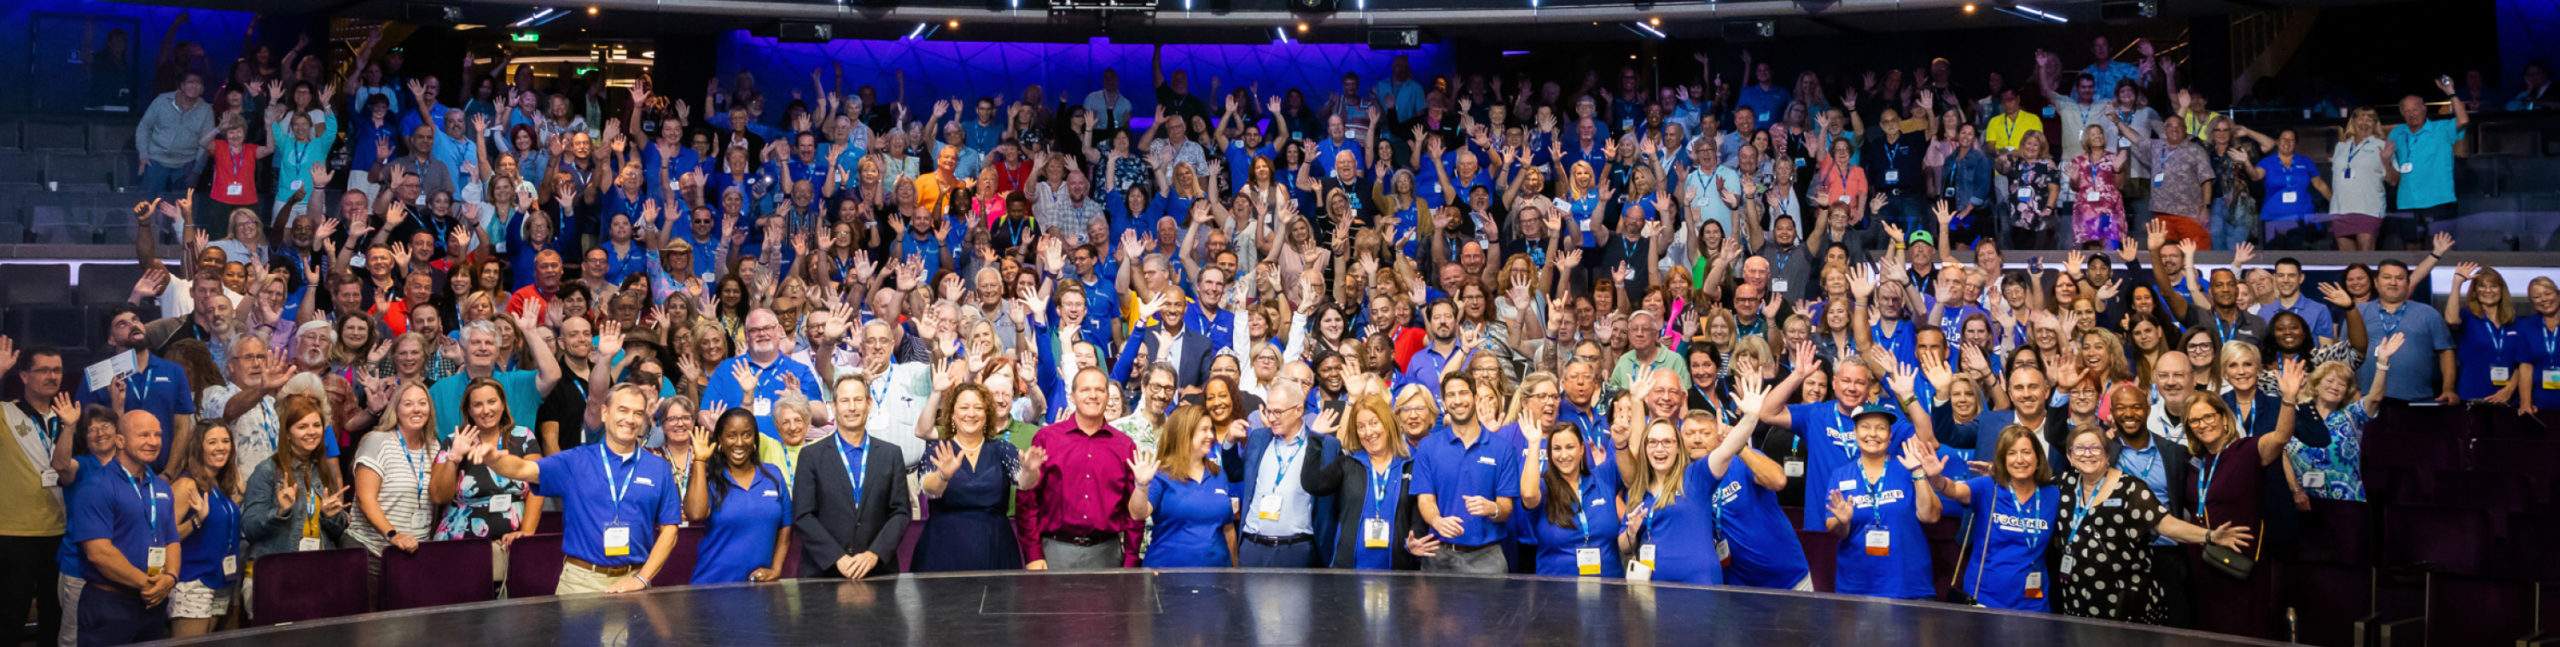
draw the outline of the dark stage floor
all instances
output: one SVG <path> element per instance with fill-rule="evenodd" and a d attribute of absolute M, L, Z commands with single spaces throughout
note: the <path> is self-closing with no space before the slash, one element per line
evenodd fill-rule
<path fill-rule="evenodd" d="M 1416 644 L 1747 645 L 2058 645 L 2091 646 L 2256 644 L 2211 634 L 1919 603 L 1893 603 L 1816 594 L 1542 578 L 1504 578 L 1334 571 L 1174 570 L 1060 574 L 937 575 L 858 583 L 802 580 L 775 584 L 666 588 L 628 596 L 547 597 L 397 612 L 220 634 L 196 643 L 272 647 L 356 647 L 489 645 L 766 644 L 1067 645 Z"/>

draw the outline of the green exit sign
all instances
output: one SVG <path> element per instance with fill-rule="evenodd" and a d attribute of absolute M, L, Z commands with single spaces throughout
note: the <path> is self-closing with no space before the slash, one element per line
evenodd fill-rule
<path fill-rule="evenodd" d="M 511 35 L 511 41 L 518 43 L 538 43 L 541 35 L 537 32 L 518 32 Z"/>

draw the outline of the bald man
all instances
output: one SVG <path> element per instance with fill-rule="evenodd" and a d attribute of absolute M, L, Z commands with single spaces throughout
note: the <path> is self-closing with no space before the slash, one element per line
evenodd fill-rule
<path fill-rule="evenodd" d="M 168 637 L 165 602 L 176 583 L 176 567 L 181 563 L 180 540 L 170 484 L 148 467 L 163 451 L 160 420 L 148 412 L 136 410 L 123 413 L 117 421 L 123 449 L 115 464 L 116 478 L 95 487 L 78 488 L 70 504 L 65 541 L 76 544 L 81 558 L 81 575 L 88 587 L 79 598 L 78 635 L 82 644 L 124 644 Z"/>

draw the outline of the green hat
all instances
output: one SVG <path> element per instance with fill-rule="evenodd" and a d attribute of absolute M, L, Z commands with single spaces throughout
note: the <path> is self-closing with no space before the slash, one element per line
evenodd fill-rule
<path fill-rule="evenodd" d="M 1908 244 L 1914 245 L 1929 244 L 1934 244 L 1934 236 L 1929 232 L 1925 230 L 1917 230 L 1910 233 Z"/>

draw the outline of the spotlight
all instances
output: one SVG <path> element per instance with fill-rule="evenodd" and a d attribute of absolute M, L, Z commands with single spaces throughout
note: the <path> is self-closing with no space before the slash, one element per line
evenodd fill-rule
<path fill-rule="evenodd" d="M 1659 16 L 1655 16 L 1648 19 L 1648 23 L 1653 26 L 1658 27 L 1662 24 L 1662 22 Z"/>
<path fill-rule="evenodd" d="M 1977 5 L 1973 3 L 1967 3 L 1962 6 L 1962 12 L 1967 15 L 1971 15 L 1977 12 Z"/>
<path fill-rule="evenodd" d="M 599 15 L 600 11 L 600 7 L 591 5 L 585 9 L 588 16 L 593 17 Z"/>
<path fill-rule="evenodd" d="M 946 22 L 946 28 L 949 29 L 956 30 L 960 28 L 961 24 L 959 20 L 955 19 L 952 19 Z"/>
<path fill-rule="evenodd" d="M 1307 33 L 1310 29 L 1310 25 L 1304 21 L 1296 23 L 1295 27 L 1297 32 L 1301 34 Z"/>

